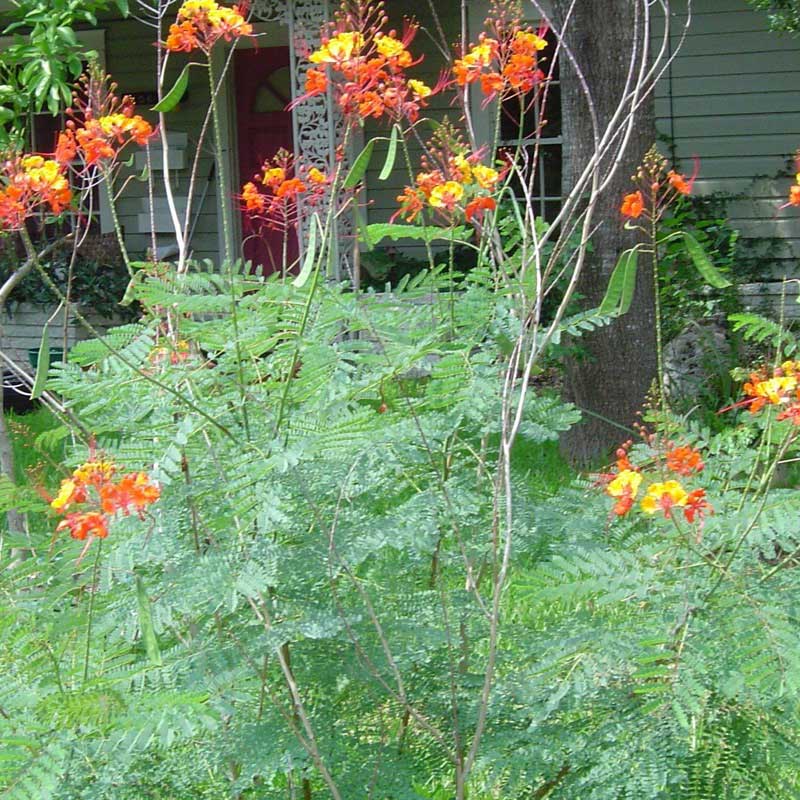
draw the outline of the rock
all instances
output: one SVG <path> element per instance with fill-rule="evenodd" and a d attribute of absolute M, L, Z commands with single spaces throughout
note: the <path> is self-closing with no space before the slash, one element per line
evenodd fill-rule
<path fill-rule="evenodd" d="M 665 391 L 669 401 L 677 405 L 695 402 L 704 395 L 715 394 L 721 376 L 726 377 L 731 366 L 731 347 L 723 317 L 692 321 L 672 340 L 664 347 L 663 358 Z"/>

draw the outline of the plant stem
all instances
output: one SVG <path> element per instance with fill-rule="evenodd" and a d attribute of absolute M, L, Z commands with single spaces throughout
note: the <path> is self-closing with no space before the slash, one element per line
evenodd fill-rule
<path fill-rule="evenodd" d="M 663 420 L 666 425 L 667 409 L 667 402 L 665 390 L 665 375 L 664 375 L 661 308 L 660 294 L 659 273 L 657 218 L 655 210 L 655 191 L 651 206 L 653 210 L 650 222 L 650 237 L 652 249 L 652 272 L 653 280 L 655 328 L 656 342 L 657 376 L 659 398 Z"/>
<path fill-rule="evenodd" d="M 98 545 L 96 551 L 96 555 L 92 572 L 92 576 L 89 589 L 90 593 L 87 626 L 86 643 L 85 647 L 84 660 L 83 681 L 85 685 L 88 677 L 93 615 L 94 607 L 95 588 L 97 583 L 98 578 L 100 558 L 102 550 L 102 540 L 98 540 Z"/>
<path fill-rule="evenodd" d="M 110 212 L 116 237 L 118 241 L 123 260 L 130 277 L 134 277 L 134 272 L 132 267 L 130 258 L 124 240 L 122 229 L 116 207 L 116 203 L 113 191 L 113 184 L 111 178 L 111 171 L 106 168 L 102 168 L 101 173 L 108 199 Z"/>
<path fill-rule="evenodd" d="M 229 192 L 227 186 L 227 171 L 222 148 L 221 129 L 217 104 L 217 89 L 212 62 L 209 56 L 208 65 L 208 74 L 212 115 L 214 130 L 214 140 L 219 178 L 219 192 L 223 234 L 224 259 L 223 268 L 227 273 L 230 292 L 231 320 L 233 328 L 242 419 L 245 435 L 248 443 L 251 438 L 243 362 L 235 292 L 233 256 L 232 250 L 230 210 L 228 204 Z"/>

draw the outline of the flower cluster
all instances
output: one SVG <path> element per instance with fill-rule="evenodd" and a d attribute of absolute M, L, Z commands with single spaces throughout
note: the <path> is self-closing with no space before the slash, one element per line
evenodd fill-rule
<path fill-rule="evenodd" d="M 66 130 L 60 134 L 56 150 L 57 157 L 64 160 L 71 160 L 79 155 L 87 166 L 107 164 L 117 158 L 118 154 L 131 142 L 143 147 L 155 132 L 150 123 L 135 113 L 135 103 L 132 97 L 126 95 L 120 99 L 115 95 L 116 83 L 108 85 L 106 76 L 100 73 L 94 73 L 83 79 L 85 89 L 81 92 L 75 92 L 74 107 L 67 112 L 73 118 L 68 121 Z"/>
<path fill-rule="evenodd" d="M 221 39 L 228 41 L 244 36 L 250 36 L 253 32 L 252 26 L 245 18 L 243 5 L 232 7 L 221 6 L 214 0 L 185 0 L 178 11 L 177 22 L 171 24 L 165 44 L 167 50 L 173 52 L 190 52 L 198 48 L 208 55 L 215 43 Z"/>
<path fill-rule="evenodd" d="M 460 87 L 478 83 L 487 101 L 497 97 L 504 99 L 516 96 L 523 96 L 542 86 L 546 77 L 539 65 L 540 60 L 539 53 L 547 47 L 544 28 L 535 33 L 531 28 L 522 25 L 519 4 L 511 2 L 496 2 L 493 7 L 490 18 L 485 21 L 489 32 L 483 32 L 476 43 L 460 58 L 455 60 L 452 69 L 455 82 Z"/>
<path fill-rule="evenodd" d="M 649 220 L 658 219 L 666 207 L 678 196 L 691 194 L 693 184 L 699 171 L 699 164 L 696 160 L 693 175 L 687 177 L 667 167 L 668 161 L 653 147 L 644 157 L 642 165 L 632 179 L 639 189 L 624 196 L 620 209 L 622 215 L 630 219 L 638 219 L 642 217 Z"/>
<path fill-rule="evenodd" d="M 306 73 L 306 94 L 294 102 L 327 92 L 332 86 L 336 101 L 346 117 L 359 120 L 369 117 L 416 121 L 428 98 L 438 90 L 419 80 L 406 77 L 406 70 L 422 61 L 414 58 L 408 49 L 418 30 L 418 25 L 406 23 L 401 36 L 395 30 L 383 31 L 388 21 L 381 4 L 367 0 L 352 11 L 344 7 L 337 15 L 335 21 L 323 35 L 321 46 L 307 57 L 312 66 Z"/>
<path fill-rule="evenodd" d="M 485 211 L 490 211 L 496 208 L 495 192 L 503 176 L 503 172 L 483 163 L 483 152 L 469 152 L 464 145 L 446 126 L 442 126 L 437 135 L 439 143 L 433 143 L 427 155 L 422 157 L 422 171 L 417 174 L 414 187 L 405 187 L 402 194 L 397 197 L 400 207 L 394 216 L 402 216 L 409 222 L 413 222 L 426 206 L 449 222 L 463 215 L 466 220 L 481 219 Z"/>
<path fill-rule="evenodd" d="M 682 445 L 669 448 L 661 459 L 657 458 L 644 466 L 660 475 L 660 480 L 649 481 L 639 503 L 640 510 L 649 516 L 659 512 L 669 519 L 678 509 L 690 524 L 697 520 L 701 522 L 705 513 L 714 511 L 705 498 L 705 490 L 701 488 L 688 491 L 681 482 L 673 478 L 666 479 L 667 472 L 686 478 L 703 471 L 704 465 L 700 453 L 690 446 Z M 625 516 L 633 507 L 646 476 L 641 467 L 634 466 L 629 459 L 628 450 L 632 442 L 627 442 L 617 450 L 616 472 L 605 476 L 605 492 L 614 499 L 613 513 L 618 516 Z"/>
<path fill-rule="evenodd" d="M 73 538 L 83 540 L 89 537 L 107 538 L 110 521 L 117 512 L 127 515 L 133 512 L 143 516 L 145 509 L 160 498 L 160 488 L 143 472 L 128 473 L 117 478 L 118 468 L 111 462 L 98 457 L 92 452 L 89 460 L 74 470 L 70 477 L 62 480 L 58 494 L 50 503 L 51 509 L 66 516 L 57 527 L 57 531 L 68 530 Z"/>
<path fill-rule="evenodd" d="M 298 199 L 302 197 L 305 206 L 310 208 L 316 205 L 322 200 L 331 181 L 328 175 L 315 167 L 309 167 L 297 159 L 288 150 L 282 149 L 273 158 L 266 161 L 258 174 L 243 186 L 241 196 L 244 210 L 253 218 L 259 220 L 268 228 L 282 232 L 290 230 L 296 223 L 299 212 Z"/>
<path fill-rule="evenodd" d="M 16 154 L 6 159 L 0 167 L 0 231 L 19 230 L 23 225 L 25 220 L 43 207 L 47 207 L 53 214 L 59 214 L 70 204 L 72 194 L 66 172 L 67 161 L 36 155 L 20 155 Z"/>
<path fill-rule="evenodd" d="M 800 426 L 800 361 L 789 360 L 770 370 L 765 367 L 751 373 L 749 381 L 744 384 L 743 389 L 746 398 L 735 406 L 746 405 L 752 415 L 766 406 L 771 405 L 784 407 L 777 417 L 779 421 L 788 419 Z"/>

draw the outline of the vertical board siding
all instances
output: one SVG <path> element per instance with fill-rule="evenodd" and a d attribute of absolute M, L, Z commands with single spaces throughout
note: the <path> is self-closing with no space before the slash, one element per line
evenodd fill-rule
<path fill-rule="evenodd" d="M 106 58 L 108 70 L 118 85 L 119 94 L 154 91 L 155 86 L 156 51 L 155 31 L 134 20 L 109 22 L 106 37 Z M 188 194 L 191 163 L 197 148 L 198 134 L 209 106 L 209 92 L 206 76 L 200 67 L 191 72 L 186 99 L 166 117 L 169 133 L 186 133 L 189 142 L 184 153 L 184 168 L 173 171 L 173 190 L 176 196 L 185 198 Z M 192 219 L 196 217 L 195 232 L 192 242 L 194 258 L 219 260 L 216 180 L 207 180 L 212 162 L 211 141 L 207 140 L 200 160 L 194 192 Z M 147 182 L 130 180 L 119 203 L 120 220 L 132 258 L 143 258 L 151 243 L 149 226 L 142 217 L 148 210 Z M 184 54 L 170 54 L 165 87 L 170 88 L 190 58 Z M 163 172 L 154 170 L 154 192 L 158 205 L 164 205 Z M 168 246 L 175 241 L 174 235 L 165 231 L 157 235 L 157 247 Z M 158 116 L 144 106 L 136 109 L 155 126 Z M 121 174 L 119 185 L 133 172 L 129 170 Z M 197 207 L 205 190 L 205 198 L 201 208 Z M 153 161 L 158 157 L 154 150 Z"/>
<path fill-rule="evenodd" d="M 789 36 L 768 31 L 766 15 L 752 10 L 744 0 L 692 0 L 690 26 L 673 63 L 657 90 L 656 109 L 659 132 L 669 139 L 679 167 L 689 171 L 694 157 L 700 158 L 700 173 L 695 186 L 698 194 L 719 192 L 734 196 L 728 207 L 731 223 L 747 238 L 767 237 L 782 240 L 781 255 L 772 268 L 777 276 L 797 274 L 796 258 L 800 252 L 800 215 L 796 209 L 778 209 L 785 202 L 794 171 L 793 157 L 800 144 L 800 43 Z M 676 49 L 687 17 L 687 0 L 674 0 L 672 40 Z"/>

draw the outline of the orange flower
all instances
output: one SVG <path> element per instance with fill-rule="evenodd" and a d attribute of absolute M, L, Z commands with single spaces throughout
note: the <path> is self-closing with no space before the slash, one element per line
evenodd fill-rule
<path fill-rule="evenodd" d="M 306 74 L 306 88 L 307 96 L 312 96 L 326 92 L 328 87 L 328 79 L 326 73 L 321 70 L 310 68 Z"/>
<path fill-rule="evenodd" d="M 414 221 L 424 208 L 424 204 L 419 192 L 410 187 L 405 187 L 402 194 L 396 197 L 396 199 L 400 205 L 400 209 L 393 215 L 392 220 L 398 216 L 403 216 L 409 224 Z"/>
<path fill-rule="evenodd" d="M 56 160 L 37 155 L 16 155 L 0 165 L 0 230 L 18 230 L 24 223 L 25 219 L 47 206 L 52 213 L 59 214 L 70 204 L 72 192 L 65 174 L 65 165 Z"/>
<path fill-rule="evenodd" d="M 787 205 L 800 206 L 800 184 L 796 184 L 791 186 L 789 192 L 789 197 Z"/>
<path fill-rule="evenodd" d="M 640 217 L 644 210 L 644 199 L 641 191 L 636 191 L 625 196 L 620 210 L 623 215 L 632 218 L 636 218 Z"/>
<path fill-rule="evenodd" d="M 666 465 L 669 470 L 683 476 L 687 476 L 695 472 L 699 472 L 703 470 L 704 464 L 698 451 L 688 446 L 680 446 L 673 449 L 666 453 Z"/>
<path fill-rule="evenodd" d="M 502 72 L 512 90 L 519 94 L 526 94 L 544 80 L 544 73 L 536 67 L 537 62 L 535 56 L 520 54 L 513 54 Z"/>
<path fill-rule="evenodd" d="M 89 114 L 82 127 L 78 128 L 74 134 L 78 148 L 88 166 L 116 158 L 119 152 L 132 142 L 142 146 L 155 134 L 152 126 L 139 115 L 133 115 L 132 99 L 126 96 L 121 100 L 123 112 L 115 112 L 95 118 Z M 111 104 L 117 105 L 115 97 Z"/>
<path fill-rule="evenodd" d="M 249 212 L 256 212 L 260 213 L 264 211 L 266 207 L 266 199 L 257 189 L 253 182 L 248 182 L 243 187 L 241 196 L 245 205 L 245 209 Z"/>
<path fill-rule="evenodd" d="M 166 49 L 172 52 L 190 52 L 199 46 L 196 27 L 190 21 L 185 21 L 178 24 L 174 23 L 170 25 L 168 36 L 165 45 Z"/>
<path fill-rule="evenodd" d="M 108 483 L 101 487 L 99 491 L 102 511 L 111 514 L 121 511 L 126 515 L 130 513 L 132 509 L 141 514 L 144 508 L 158 500 L 160 496 L 160 489 L 157 484 L 151 481 L 146 473 L 142 472 L 128 474 L 122 477 L 118 483 Z"/>
<path fill-rule="evenodd" d="M 670 186 L 679 194 L 688 195 L 691 193 L 691 182 L 686 179 L 683 175 L 677 173 L 673 170 L 670 170 L 667 174 L 667 178 Z"/>
<path fill-rule="evenodd" d="M 283 181 L 278 187 L 275 192 L 276 196 L 280 198 L 287 197 L 291 198 L 295 197 L 300 193 L 305 192 L 307 188 L 306 184 L 301 180 L 296 177 Z"/>
<path fill-rule="evenodd" d="M 65 132 L 61 132 L 59 135 L 56 148 L 54 155 L 54 159 L 61 165 L 66 166 L 76 157 L 77 147 L 75 140 L 73 130 L 68 130 Z"/>
<path fill-rule="evenodd" d="M 84 540 L 88 537 L 94 537 L 102 539 L 108 537 L 108 520 L 103 514 L 95 512 L 69 514 L 57 527 L 55 531 L 59 532 L 64 529 L 68 529 L 72 538 L 79 540 Z"/>

